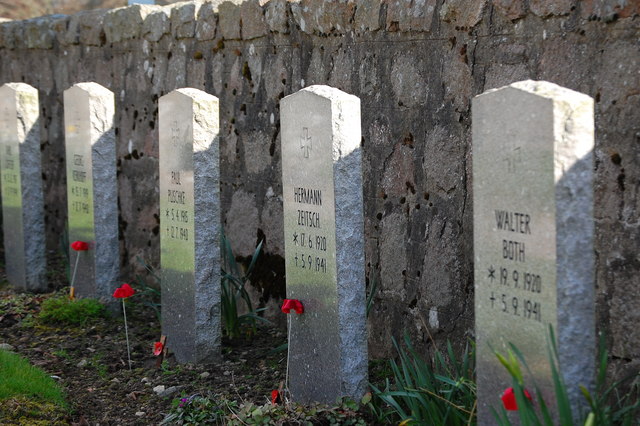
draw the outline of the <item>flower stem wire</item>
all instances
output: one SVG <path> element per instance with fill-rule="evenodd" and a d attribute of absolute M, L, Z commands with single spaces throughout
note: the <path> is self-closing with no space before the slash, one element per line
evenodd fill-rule
<path fill-rule="evenodd" d="M 76 255 L 76 259 L 72 277 L 70 285 L 70 294 L 69 296 L 72 301 L 75 297 L 75 292 L 74 283 L 79 261 L 80 254 L 79 251 Z"/>
<path fill-rule="evenodd" d="M 128 330 L 126 314 L 125 299 L 123 298 L 122 300 L 123 310 L 125 329 L 126 340 L 127 346 L 127 350 L 128 360 L 129 370 L 133 369 L 131 367 L 130 348 L 128 334 Z"/>

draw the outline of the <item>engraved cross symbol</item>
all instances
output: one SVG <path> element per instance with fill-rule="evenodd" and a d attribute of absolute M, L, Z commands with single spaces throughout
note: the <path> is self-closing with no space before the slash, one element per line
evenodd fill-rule
<path fill-rule="evenodd" d="M 507 164 L 507 171 L 510 173 L 515 173 L 517 168 L 522 162 L 521 147 L 512 145 L 511 147 L 507 147 L 505 153 L 504 160 Z"/>
<path fill-rule="evenodd" d="M 174 121 L 171 126 L 171 136 L 172 142 L 174 145 L 178 145 L 180 140 L 180 129 L 177 121 Z"/>
<path fill-rule="evenodd" d="M 300 138 L 300 148 L 302 149 L 304 158 L 309 158 L 310 154 L 310 152 L 312 149 L 312 140 L 311 136 L 308 135 L 308 128 L 304 127 L 306 128 L 303 128 L 302 134 Z"/>

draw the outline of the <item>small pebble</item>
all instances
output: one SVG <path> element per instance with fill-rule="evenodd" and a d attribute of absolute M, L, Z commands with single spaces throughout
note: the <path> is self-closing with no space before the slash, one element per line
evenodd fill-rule
<path fill-rule="evenodd" d="M 149 381 L 150 380 L 146 377 L 143 377 L 141 380 L 142 383 L 148 383 Z"/>
<path fill-rule="evenodd" d="M 158 394 L 159 394 L 165 391 L 166 387 L 163 385 L 158 385 L 153 388 L 153 391 Z"/>
<path fill-rule="evenodd" d="M 224 370 L 223 375 L 227 376 L 231 374 L 231 372 L 229 371 L 225 371 Z"/>
<path fill-rule="evenodd" d="M 167 397 L 177 392 L 180 388 L 180 386 L 172 386 L 161 392 L 158 392 L 158 396 L 163 397 Z"/>
<path fill-rule="evenodd" d="M 120 383 L 120 380 L 117 378 L 113 378 L 111 381 L 111 382 L 116 383 Z"/>
<path fill-rule="evenodd" d="M 7 343 L 0 343 L 0 350 L 10 351 L 14 351 L 15 349 L 15 347 Z"/>
<path fill-rule="evenodd" d="M 200 374 L 200 378 L 204 379 L 210 376 L 210 373 L 208 372 L 204 372 Z"/>
<path fill-rule="evenodd" d="M 141 417 L 145 415 L 147 413 L 140 411 L 139 411 L 135 413 L 135 416 Z"/>
<path fill-rule="evenodd" d="M 83 367 L 87 366 L 88 362 L 86 359 L 82 359 L 77 365 L 78 368 L 85 368 Z"/>

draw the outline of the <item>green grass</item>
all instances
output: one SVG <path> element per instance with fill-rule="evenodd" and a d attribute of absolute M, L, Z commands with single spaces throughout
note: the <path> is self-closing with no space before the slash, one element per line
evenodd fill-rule
<path fill-rule="evenodd" d="M 29 364 L 27 360 L 16 354 L 2 350 L 0 350 L 0 387 L 0 401 L 4 401 L 8 399 L 23 396 L 40 400 L 40 401 L 52 403 L 60 407 L 67 407 L 62 390 L 58 386 L 45 372 L 40 369 Z"/>
<path fill-rule="evenodd" d="M 38 318 L 41 322 L 51 324 L 74 325 L 84 325 L 89 321 L 106 316 L 106 309 L 101 303 L 94 299 L 79 299 L 71 301 L 66 297 L 60 297 L 58 298 L 52 298 L 47 300 L 42 303 L 41 311 Z"/>

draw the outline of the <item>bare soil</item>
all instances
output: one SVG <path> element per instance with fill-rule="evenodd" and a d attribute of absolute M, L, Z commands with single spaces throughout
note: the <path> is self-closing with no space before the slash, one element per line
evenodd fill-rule
<path fill-rule="evenodd" d="M 160 325 L 154 311 L 132 298 L 127 305 L 128 326 L 131 346 L 132 370 L 128 369 L 124 324 L 121 315 L 98 319 L 82 327 L 44 325 L 35 320 L 44 299 L 68 293 L 64 266 L 51 273 L 50 282 L 54 292 L 40 295 L 19 295 L 6 285 L 0 287 L 0 302 L 5 306 L 4 313 L 0 311 L 0 343 L 7 343 L 15 347 L 15 351 L 56 378 L 65 391 L 72 408 L 65 421 L 75 425 L 106 425 L 159 424 L 170 410 L 172 400 L 181 396 L 218 394 L 237 401 L 250 401 L 260 405 L 269 401 L 271 390 L 277 388 L 284 379 L 286 366 L 286 352 L 272 350 L 286 342 L 285 332 L 272 327 L 261 327 L 252 338 L 223 342 L 222 362 L 205 365 L 178 365 L 170 355 L 162 367 L 157 367 L 157 359 L 153 354 L 153 344 L 160 339 Z M 153 389 L 161 385 L 172 391 L 168 396 Z"/>

